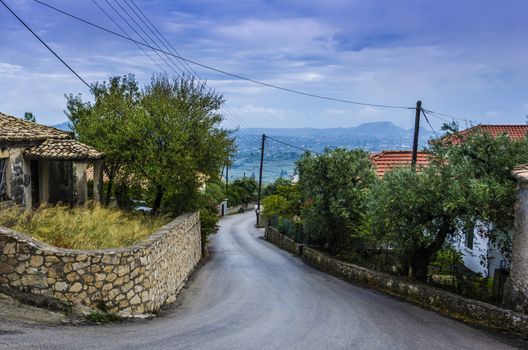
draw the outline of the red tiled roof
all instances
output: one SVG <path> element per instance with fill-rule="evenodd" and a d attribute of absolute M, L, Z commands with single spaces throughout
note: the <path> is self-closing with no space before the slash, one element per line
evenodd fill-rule
<path fill-rule="evenodd" d="M 403 167 L 410 166 L 412 161 L 412 151 L 381 151 L 383 152 L 372 154 L 371 157 L 371 162 L 375 167 L 377 176 L 383 177 L 386 172 L 391 169 L 398 167 Z M 417 157 L 417 169 L 428 166 L 430 162 L 429 157 L 430 157 L 429 153 L 425 152 L 418 152 Z"/>
<path fill-rule="evenodd" d="M 481 131 L 489 134 L 493 137 L 495 137 L 506 134 L 513 140 L 521 140 L 525 138 L 528 131 L 528 125 L 517 125 L 513 124 L 509 125 L 508 124 L 500 125 L 484 124 L 480 124 L 464 130 L 460 131 L 461 138 L 449 136 L 443 140 L 446 141 L 452 140 L 453 143 L 457 144 L 467 136 L 478 131 Z"/>

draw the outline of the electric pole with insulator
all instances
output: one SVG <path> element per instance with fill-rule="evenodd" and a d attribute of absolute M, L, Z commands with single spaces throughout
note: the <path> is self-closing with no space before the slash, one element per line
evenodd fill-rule
<path fill-rule="evenodd" d="M 262 181 L 263 169 L 264 151 L 266 136 L 264 133 L 262 136 L 261 150 L 260 167 L 259 175 L 258 194 L 257 202 L 256 217 L 256 225 L 258 226 L 260 222 L 260 207 L 261 199 Z"/>
<path fill-rule="evenodd" d="M 422 102 L 417 100 L 416 105 L 415 117 L 414 134 L 413 142 L 412 157 L 412 161 L 411 165 L 413 170 L 415 170 L 416 169 L 417 157 L 419 138 L 419 128 L 420 122 L 421 106 Z"/>

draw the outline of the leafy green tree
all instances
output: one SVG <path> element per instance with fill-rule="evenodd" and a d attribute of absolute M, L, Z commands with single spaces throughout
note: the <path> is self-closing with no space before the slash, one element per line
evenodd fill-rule
<path fill-rule="evenodd" d="M 105 153 L 104 172 L 109 181 L 106 187 L 105 203 L 108 204 L 112 195 L 116 178 L 119 174 L 123 174 L 123 170 L 126 164 L 133 160 L 138 144 L 138 137 L 131 132 L 139 126 L 133 124 L 132 120 L 137 120 L 135 116 L 139 113 L 140 93 L 139 86 L 132 74 L 120 77 L 111 77 L 108 82 L 96 83 L 92 85 L 95 102 L 83 101 L 81 95 L 66 94 L 67 104 L 65 113 L 71 122 L 75 133 L 81 142 L 94 146 Z M 128 181 L 124 175 L 122 181 Z"/>
<path fill-rule="evenodd" d="M 24 115 L 24 120 L 27 121 L 35 123 L 36 121 L 36 119 L 32 112 L 25 112 Z"/>
<path fill-rule="evenodd" d="M 140 102 L 142 113 L 135 114 L 134 124 L 139 145 L 132 163 L 134 173 L 142 176 L 148 183 L 153 195 L 152 204 L 154 214 L 163 206 L 174 214 L 196 209 L 198 190 L 201 184 L 200 178 L 216 179 L 226 158 L 235 148 L 230 132 L 220 127 L 222 115 L 218 112 L 224 100 L 221 95 L 207 88 L 205 84 L 186 77 L 173 80 L 164 75 L 155 75 L 143 90 Z"/>
<path fill-rule="evenodd" d="M 330 253 L 334 254 L 339 250 L 346 247 L 352 237 L 362 236 L 368 228 L 367 207 L 367 190 L 376 179 L 368 154 L 361 150 L 353 150 L 337 149 L 332 151 L 326 150 L 322 155 L 314 155 L 306 152 L 297 163 L 299 178 L 299 188 L 303 200 L 302 219 L 305 231 L 328 247 Z"/>
<path fill-rule="evenodd" d="M 267 195 L 277 194 L 278 188 L 291 185 L 291 181 L 287 179 L 281 178 L 277 178 L 274 182 L 269 184 L 264 188 L 262 192 L 263 196 L 269 196 Z"/>
<path fill-rule="evenodd" d="M 398 169 L 387 173 L 382 181 L 372 188 L 370 195 L 370 215 L 372 222 L 372 233 L 379 242 L 385 242 L 399 252 L 403 263 L 409 267 L 413 277 L 422 281 L 427 281 L 428 267 L 438 251 L 444 247 L 447 238 L 456 236 L 462 227 L 470 227 L 479 222 L 493 223 L 495 229 L 488 233 L 491 240 L 499 243 L 506 253 L 510 247 L 507 232 L 513 225 L 513 207 L 516 195 L 516 184 L 510 172 L 516 165 L 528 162 L 528 144 L 527 140 L 515 141 L 506 136 L 493 137 L 483 132 L 462 136 L 454 128 L 448 128 L 449 137 L 434 143 L 431 147 L 432 165 L 418 173 L 408 169 Z"/>
<path fill-rule="evenodd" d="M 271 195 L 266 197 L 262 200 L 262 204 L 263 208 L 262 215 L 267 218 L 270 218 L 276 215 L 283 216 L 287 214 L 289 208 L 289 204 L 287 199 L 279 195 Z"/>
<path fill-rule="evenodd" d="M 235 179 L 229 186 L 228 195 L 228 203 L 233 206 L 242 204 L 246 205 L 256 200 L 257 190 L 257 184 L 255 179 L 251 178 Z"/>
<path fill-rule="evenodd" d="M 285 199 L 287 201 L 285 210 L 281 212 L 281 216 L 291 217 L 300 215 L 300 211 L 302 202 L 301 194 L 299 190 L 299 186 L 295 184 L 292 184 L 291 180 L 284 179 L 278 178 L 275 182 L 269 184 L 263 192 L 265 195 L 264 200 L 271 196 L 278 196 Z"/>

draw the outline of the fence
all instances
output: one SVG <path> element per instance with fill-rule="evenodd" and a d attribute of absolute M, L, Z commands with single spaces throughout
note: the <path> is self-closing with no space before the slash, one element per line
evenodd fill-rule
<path fill-rule="evenodd" d="M 429 276 L 427 284 L 435 286 L 467 297 L 496 304 L 500 304 L 504 287 L 504 282 L 507 271 L 496 271 L 496 278 L 484 277 L 469 270 L 461 263 L 449 267 L 432 264 L 429 268 Z M 336 253 L 335 258 L 373 270 L 403 277 L 408 275 L 409 268 L 402 260 L 401 256 L 391 247 L 363 239 L 358 238 L 349 240 L 345 248 Z M 266 221 L 268 225 L 274 228 L 281 234 L 297 243 L 309 247 L 313 247 L 325 251 L 325 247 L 320 238 L 305 231 L 301 222 L 275 215 Z"/>

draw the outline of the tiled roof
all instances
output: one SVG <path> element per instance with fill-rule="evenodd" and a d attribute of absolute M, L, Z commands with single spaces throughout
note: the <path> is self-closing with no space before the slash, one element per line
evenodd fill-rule
<path fill-rule="evenodd" d="M 55 128 L 36 123 L 26 121 L 15 117 L 0 113 L 0 142 L 5 141 L 9 142 L 28 141 L 42 141 L 48 139 L 68 139 L 72 138 L 72 134 Z"/>
<path fill-rule="evenodd" d="M 496 137 L 501 135 L 506 134 L 513 140 L 521 140 L 525 138 L 528 131 L 528 125 L 521 125 L 509 124 L 500 125 L 484 124 L 480 124 L 464 130 L 460 131 L 461 137 L 448 136 L 444 141 L 451 141 L 456 144 L 463 140 L 466 136 L 479 131 L 489 133 L 492 137 Z"/>
<path fill-rule="evenodd" d="M 30 158 L 46 159 L 53 160 L 94 160 L 101 159 L 105 156 L 103 153 L 90 146 L 81 143 L 72 139 L 66 140 L 48 139 L 39 145 L 28 148 L 24 151 L 24 155 Z"/>
<path fill-rule="evenodd" d="M 372 154 L 371 157 L 371 162 L 375 167 L 377 176 L 383 177 L 386 172 L 391 169 L 398 167 L 410 167 L 412 160 L 412 151 L 381 151 L 383 152 Z M 422 167 L 428 166 L 430 162 L 430 155 L 426 152 L 417 152 L 417 171 Z"/>

